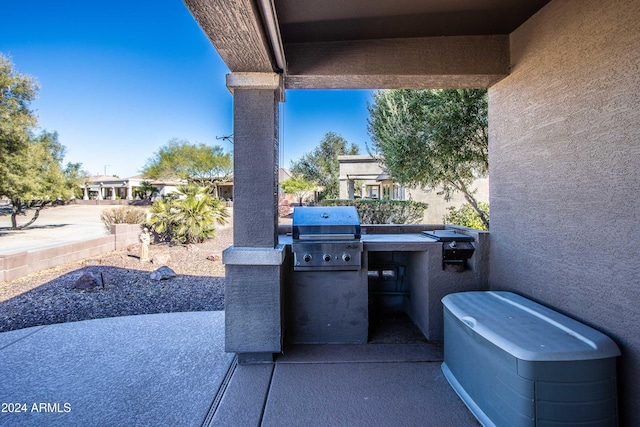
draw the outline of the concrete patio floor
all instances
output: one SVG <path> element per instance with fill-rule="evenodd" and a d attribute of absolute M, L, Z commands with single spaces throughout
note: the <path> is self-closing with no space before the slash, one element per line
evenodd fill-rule
<path fill-rule="evenodd" d="M 441 371 L 442 347 L 428 343 L 347 345 L 312 345 L 288 347 L 273 364 L 237 365 L 235 355 L 224 352 L 224 312 L 191 312 L 120 317 L 30 328 L 0 334 L 0 401 L 3 406 L 0 415 L 0 426 L 455 426 L 459 427 L 479 425 L 446 381 Z"/>

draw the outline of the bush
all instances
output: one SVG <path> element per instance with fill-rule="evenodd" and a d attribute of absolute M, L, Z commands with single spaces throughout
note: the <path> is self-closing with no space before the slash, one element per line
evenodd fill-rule
<path fill-rule="evenodd" d="M 399 224 L 418 223 L 422 221 L 424 212 L 429 206 L 425 203 L 408 200 L 391 200 L 383 199 L 379 200 L 371 199 L 358 199 L 354 200 L 338 199 L 321 201 L 323 206 L 355 206 L 360 218 L 361 224 Z"/>
<path fill-rule="evenodd" d="M 116 224 L 142 224 L 146 222 L 147 215 L 147 211 L 142 208 L 127 206 L 105 209 L 101 214 L 101 219 L 108 231 L 111 229 L 111 225 Z"/>
<path fill-rule="evenodd" d="M 183 244 L 194 243 L 203 243 L 206 239 L 215 237 L 215 224 L 226 224 L 229 216 L 223 201 L 212 197 L 207 188 L 192 186 L 183 186 L 178 188 L 178 195 L 157 200 L 151 207 L 151 217 L 149 223 L 152 229 L 162 237 L 166 237 L 174 242 Z"/>
<path fill-rule="evenodd" d="M 443 217 L 444 224 L 458 225 L 480 230 L 487 230 L 477 211 L 469 203 L 465 203 L 460 208 L 452 207 L 448 207 L 449 213 Z M 489 218 L 489 203 L 478 202 L 478 207 L 487 213 L 487 218 Z"/>

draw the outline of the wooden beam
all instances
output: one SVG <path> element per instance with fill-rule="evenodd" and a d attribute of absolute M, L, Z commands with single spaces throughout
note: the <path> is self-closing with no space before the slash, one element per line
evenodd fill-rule
<path fill-rule="evenodd" d="M 489 87 L 509 74 L 509 39 L 507 35 L 461 36 L 333 42 L 289 44 L 285 45 L 288 66 L 284 87 L 291 89 L 318 88 L 416 88 L 440 88 Z"/>

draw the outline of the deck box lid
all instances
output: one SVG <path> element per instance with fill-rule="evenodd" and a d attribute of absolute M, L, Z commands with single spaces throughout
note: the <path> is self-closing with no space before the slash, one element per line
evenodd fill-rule
<path fill-rule="evenodd" d="M 560 361 L 601 359 L 619 356 L 620 352 L 618 347 L 609 337 L 586 325 L 514 293 L 489 291 L 490 292 L 464 292 L 447 295 L 442 301 L 446 309 L 473 331 L 508 353 L 519 359 L 529 361 Z"/>

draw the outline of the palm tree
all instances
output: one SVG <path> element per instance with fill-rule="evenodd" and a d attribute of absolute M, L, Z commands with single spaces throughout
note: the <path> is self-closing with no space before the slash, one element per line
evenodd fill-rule
<path fill-rule="evenodd" d="M 223 225 L 227 223 L 228 214 L 226 208 L 221 200 L 212 197 L 207 188 L 190 185 L 178 187 L 178 193 L 176 197 L 156 201 L 151 208 L 150 224 L 156 232 L 168 235 L 172 241 L 180 243 L 200 243 L 215 236 L 215 224 Z"/>
<path fill-rule="evenodd" d="M 152 184 L 148 181 L 142 181 L 138 187 L 136 191 L 140 198 L 144 200 L 151 200 L 153 194 L 157 192 L 159 188 L 152 186 Z"/>

